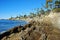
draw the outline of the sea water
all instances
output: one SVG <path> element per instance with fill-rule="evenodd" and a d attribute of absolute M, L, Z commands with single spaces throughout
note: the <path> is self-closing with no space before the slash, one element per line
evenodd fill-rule
<path fill-rule="evenodd" d="M 0 20 L 0 33 L 4 32 L 10 29 L 20 25 L 23 26 L 28 23 L 28 22 L 20 20 Z"/>

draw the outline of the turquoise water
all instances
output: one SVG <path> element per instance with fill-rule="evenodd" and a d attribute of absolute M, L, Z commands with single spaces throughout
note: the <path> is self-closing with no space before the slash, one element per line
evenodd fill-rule
<path fill-rule="evenodd" d="M 4 32 L 10 29 L 20 25 L 22 26 L 28 23 L 26 21 L 18 20 L 0 20 L 0 33 L 3 32 Z"/>

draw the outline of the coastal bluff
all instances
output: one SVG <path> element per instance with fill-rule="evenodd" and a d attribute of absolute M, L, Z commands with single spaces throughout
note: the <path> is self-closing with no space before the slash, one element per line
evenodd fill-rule
<path fill-rule="evenodd" d="M 52 15 L 52 14 L 50 14 L 48 16 L 43 17 L 43 18 L 35 21 L 35 20 L 32 20 L 27 24 L 23 26 L 17 26 L 17 27 L 13 28 L 0 35 L 0 40 L 60 40 L 60 29 L 59 26 L 56 26 L 56 25 L 59 25 L 57 24 L 58 23 L 56 18 L 58 18 L 59 21 L 60 16 L 56 16 L 56 14 L 54 14 Z M 53 16 L 53 18 L 50 17 Z M 53 19 L 55 19 L 53 20 Z M 55 20 L 55 21 L 54 21 Z"/>
<path fill-rule="evenodd" d="M 32 21 L 31 23 L 27 24 L 24 26 L 19 26 L 9 30 L 9 31 L 6 32 L 0 35 L 0 40 L 60 40 L 60 29 L 54 27 L 50 24 L 44 24 L 43 22 L 39 23 L 39 22 Z M 42 24 L 41 25 L 41 23 L 42 23 Z"/>

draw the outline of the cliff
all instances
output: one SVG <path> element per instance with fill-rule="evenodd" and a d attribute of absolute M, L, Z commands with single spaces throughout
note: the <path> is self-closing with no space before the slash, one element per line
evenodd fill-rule
<path fill-rule="evenodd" d="M 58 16 L 55 12 L 54 14 L 50 14 L 45 16 L 38 20 L 39 19 L 35 20 L 35 19 L 30 21 L 29 24 L 24 25 L 26 26 L 18 26 L 14 28 L 13 28 L 6 32 L 0 35 L 0 39 L 3 40 L 60 40 L 60 27 L 59 29 L 60 26 L 58 26 L 59 24 L 58 20 L 59 22 L 60 18 L 59 20 L 60 17 L 58 13 Z"/>

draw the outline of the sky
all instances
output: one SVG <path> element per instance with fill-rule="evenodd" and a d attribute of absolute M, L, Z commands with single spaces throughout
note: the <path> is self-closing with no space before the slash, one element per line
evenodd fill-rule
<path fill-rule="evenodd" d="M 43 6 L 42 7 L 41 2 L 44 6 L 45 3 L 45 0 L 0 0 L 0 19 L 6 19 L 12 17 L 10 16 L 15 17 L 19 15 L 26 15 L 24 14 L 29 15 L 30 12 L 33 12 L 33 9 L 38 8 L 42 8 Z"/>

